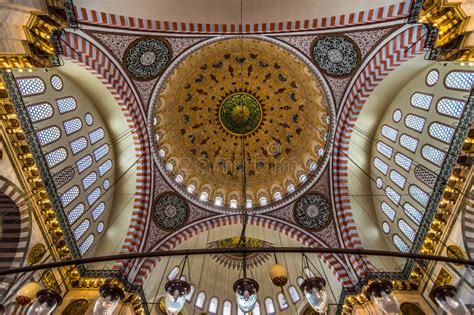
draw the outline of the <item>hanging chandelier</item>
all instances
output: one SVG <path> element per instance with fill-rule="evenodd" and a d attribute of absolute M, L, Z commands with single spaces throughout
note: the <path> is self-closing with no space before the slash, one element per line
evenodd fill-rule
<path fill-rule="evenodd" d="M 112 314 L 118 304 L 124 297 L 124 293 L 122 289 L 116 285 L 112 284 L 104 284 L 99 289 L 99 295 L 94 305 L 93 311 L 93 315 L 107 315 Z"/>
<path fill-rule="evenodd" d="M 467 309 L 463 302 L 461 301 L 457 295 L 457 291 L 456 287 L 449 285 L 440 286 L 435 288 L 430 292 L 430 296 L 440 307 L 442 309 L 449 315 L 468 315 L 470 314 Z"/>
<path fill-rule="evenodd" d="M 166 290 L 165 299 L 165 307 L 168 314 L 178 314 L 184 307 L 186 300 L 186 298 L 189 293 L 191 289 L 190 283 L 186 281 L 182 274 L 189 256 L 185 256 L 182 263 L 182 268 L 180 262 L 180 273 L 177 279 L 173 279 L 169 281 L 165 284 L 165 292 Z"/>
<path fill-rule="evenodd" d="M 325 313 L 328 308 L 328 297 L 327 293 L 325 289 L 326 284 L 326 280 L 321 277 L 317 276 L 309 276 L 301 283 L 300 288 L 304 294 L 307 301 L 313 309 L 315 311 L 319 313 Z M 311 270 L 309 266 L 308 258 L 303 253 L 303 268 L 302 273 L 304 276 L 308 276 L 304 271 L 305 269 L 310 270 L 312 275 L 314 275 Z"/>
<path fill-rule="evenodd" d="M 400 313 L 400 307 L 397 299 L 393 292 L 393 286 L 391 282 L 387 280 L 376 280 L 368 285 L 367 292 L 369 297 L 376 307 L 384 314 Z"/>
<path fill-rule="evenodd" d="M 62 303 L 62 297 L 56 292 L 48 289 L 44 289 L 37 292 L 35 301 L 33 303 L 29 308 L 26 314 L 29 315 L 48 315 L 52 314 L 55 309 Z"/>

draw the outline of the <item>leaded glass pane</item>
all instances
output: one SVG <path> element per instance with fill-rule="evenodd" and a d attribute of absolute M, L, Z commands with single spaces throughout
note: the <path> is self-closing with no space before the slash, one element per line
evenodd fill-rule
<path fill-rule="evenodd" d="M 108 154 L 109 152 L 109 148 L 108 144 L 105 144 L 94 150 L 94 156 L 96 161 L 98 161 Z"/>
<path fill-rule="evenodd" d="M 419 211 L 413 206 L 409 203 L 405 203 L 403 207 L 406 215 L 417 224 L 419 225 L 422 219 L 423 215 L 423 214 Z"/>
<path fill-rule="evenodd" d="M 59 148 L 46 154 L 45 157 L 47 163 L 50 169 L 58 165 L 66 159 L 68 155 L 66 149 L 62 147 Z"/>
<path fill-rule="evenodd" d="M 85 170 L 89 168 L 92 164 L 93 161 L 91 156 L 89 155 L 87 155 L 76 162 L 76 165 L 79 173 L 81 173 Z"/>
<path fill-rule="evenodd" d="M 398 226 L 399 228 L 402 232 L 409 240 L 413 242 L 415 237 L 416 233 L 414 230 L 405 220 L 401 219 L 398 222 Z"/>
<path fill-rule="evenodd" d="M 90 206 L 96 201 L 100 198 L 101 193 L 101 189 L 98 187 L 97 187 L 88 195 L 87 196 L 87 201 L 89 206 Z"/>
<path fill-rule="evenodd" d="M 439 123 L 434 122 L 430 125 L 429 130 L 429 134 L 434 138 L 446 143 L 451 143 L 454 133 L 455 129 L 449 126 Z"/>
<path fill-rule="evenodd" d="M 224 301 L 222 313 L 224 315 L 232 315 L 232 303 L 229 301 Z"/>
<path fill-rule="evenodd" d="M 409 193 L 411 197 L 421 205 L 425 208 L 428 204 L 429 200 L 429 195 L 424 191 L 422 189 L 415 185 L 410 185 L 409 189 Z"/>
<path fill-rule="evenodd" d="M 429 72 L 426 77 L 426 83 L 428 86 L 432 86 L 436 84 L 438 82 L 439 78 L 439 72 L 437 70 L 433 70 Z"/>
<path fill-rule="evenodd" d="M 382 228 L 384 232 L 384 233 L 388 234 L 390 231 L 390 226 L 387 222 L 383 222 L 382 224 Z"/>
<path fill-rule="evenodd" d="M 393 153 L 393 148 L 390 146 L 384 143 L 379 141 L 376 146 L 378 152 L 380 153 L 389 159 L 390 159 Z"/>
<path fill-rule="evenodd" d="M 63 83 L 61 78 L 59 76 L 55 75 L 53 75 L 50 81 L 52 86 L 56 91 L 60 91 L 63 87 Z"/>
<path fill-rule="evenodd" d="M 445 81 L 446 87 L 449 88 L 459 90 L 469 91 L 472 89 L 474 82 L 474 72 L 469 72 L 453 71 L 455 72 L 451 72 L 446 76 Z"/>
<path fill-rule="evenodd" d="M 64 207 L 68 206 L 71 202 L 77 198 L 79 194 L 79 187 L 77 186 L 73 186 L 67 191 L 63 193 L 60 197 L 61 202 L 63 206 Z"/>
<path fill-rule="evenodd" d="M 87 146 L 88 145 L 87 140 L 85 137 L 81 137 L 71 142 L 70 145 L 72 153 L 75 155 L 84 150 Z"/>
<path fill-rule="evenodd" d="M 385 191 L 387 197 L 396 205 L 398 205 L 400 201 L 401 197 L 399 193 L 398 193 L 393 189 L 391 187 L 387 187 Z"/>
<path fill-rule="evenodd" d="M 409 128 L 419 132 L 422 132 L 423 129 L 425 124 L 425 118 L 418 116 L 410 114 L 406 116 L 405 121 L 405 125 Z"/>
<path fill-rule="evenodd" d="M 301 298 L 296 288 L 292 285 L 291 284 L 288 288 L 288 292 L 291 299 L 293 303 L 297 303 Z"/>
<path fill-rule="evenodd" d="M 99 166 L 98 170 L 101 177 L 107 173 L 112 167 L 112 161 L 109 159 Z"/>
<path fill-rule="evenodd" d="M 92 172 L 82 179 L 82 183 L 84 190 L 86 190 L 90 187 L 95 183 L 97 179 L 97 175 L 96 172 Z"/>
<path fill-rule="evenodd" d="M 410 247 L 397 235 L 395 235 L 397 234 L 393 235 L 393 241 L 395 245 L 399 250 L 399 251 L 404 252 L 408 252 L 410 251 Z"/>
<path fill-rule="evenodd" d="M 103 222 L 100 222 L 97 226 L 97 228 L 96 229 L 99 234 L 103 232 L 104 228 L 105 227 Z"/>
<path fill-rule="evenodd" d="M 56 100 L 56 102 L 58 109 L 61 114 L 69 112 L 75 110 L 77 106 L 77 104 L 76 100 L 72 97 L 64 97 L 66 98 L 61 98 Z"/>
<path fill-rule="evenodd" d="M 404 134 L 400 136 L 400 145 L 408 150 L 415 153 L 418 145 L 418 140 L 408 135 Z"/>
<path fill-rule="evenodd" d="M 429 161 L 438 166 L 441 166 L 445 158 L 445 152 L 442 151 L 430 145 L 425 145 L 422 149 L 422 156 L 428 161 Z"/>
<path fill-rule="evenodd" d="M 385 202 L 382 202 L 381 205 L 381 209 L 388 218 L 392 221 L 394 220 L 396 213 L 396 211 Z"/>
<path fill-rule="evenodd" d="M 196 299 L 195 306 L 200 309 L 203 309 L 205 303 L 206 295 L 204 292 L 199 292 Z M 224 304 L 225 306 L 225 303 Z"/>
<path fill-rule="evenodd" d="M 395 156 L 395 163 L 403 169 L 407 171 L 409 171 L 411 167 L 412 163 L 412 160 L 406 156 L 400 153 L 396 153 Z"/>
<path fill-rule="evenodd" d="M 378 158 L 375 158 L 373 163 L 376 168 L 377 169 L 386 176 L 388 169 L 388 164 L 387 164 Z"/>
<path fill-rule="evenodd" d="M 82 122 L 79 118 L 75 118 L 64 122 L 63 124 L 67 135 L 70 135 L 78 131 L 82 128 Z"/>
<path fill-rule="evenodd" d="M 280 291 L 277 295 L 277 299 L 279 306 L 280 310 L 284 310 L 288 308 L 288 304 L 284 295 Z"/>
<path fill-rule="evenodd" d="M 466 102 L 462 100 L 451 99 L 447 98 L 443 98 L 438 101 L 437 106 L 437 111 L 441 114 L 449 116 L 455 118 L 460 118 L 464 110 Z"/>
<path fill-rule="evenodd" d="M 275 314 L 275 309 L 273 301 L 271 298 L 265 298 L 264 302 L 265 304 L 265 308 L 268 315 L 273 314 Z"/>
<path fill-rule="evenodd" d="M 43 80 L 37 77 L 32 77 L 30 78 L 21 78 L 16 80 L 21 95 L 25 97 L 28 96 L 36 95 L 45 92 L 45 84 Z"/>
<path fill-rule="evenodd" d="M 80 245 L 79 250 L 82 256 L 86 254 L 87 252 L 91 247 L 94 242 L 94 240 L 95 238 L 93 234 L 90 234 L 82 244 Z"/>
<path fill-rule="evenodd" d="M 216 297 L 212 297 L 210 300 L 209 304 L 208 311 L 210 314 L 215 314 L 217 313 L 218 305 L 218 298 Z"/>
<path fill-rule="evenodd" d="M 73 233 L 76 240 L 76 241 L 80 239 L 85 233 L 89 228 L 90 224 L 90 223 L 89 219 L 85 219 L 81 224 L 74 229 Z"/>
<path fill-rule="evenodd" d="M 411 105 L 414 107 L 422 109 L 427 110 L 430 108 L 432 102 L 433 96 L 428 94 L 420 93 L 414 93 L 411 98 Z"/>
<path fill-rule="evenodd" d="M 178 266 L 175 266 L 169 273 L 167 276 L 168 281 L 170 281 L 174 279 L 178 276 L 180 269 Z"/>
<path fill-rule="evenodd" d="M 395 142 L 399 131 L 389 126 L 384 125 L 381 130 L 381 134 L 388 139 L 394 142 Z"/>
<path fill-rule="evenodd" d="M 53 113 L 53 109 L 51 105 L 50 104 L 45 102 L 46 103 L 41 103 L 27 106 L 28 115 L 33 123 L 52 117 Z"/>
<path fill-rule="evenodd" d="M 68 212 L 67 217 L 67 218 L 69 225 L 70 225 L 74 224 L 79 217 L 84 213 L 85 209 L 85 207 L 83 203 L 79 203 L 79 204 L 75 206 L 72 210 Z"/>
<path fill-rule="evenodd" d="M 405 185 L 406 181 L 406 178 L 395 170 L 392 170 L 390 173 L 390 178 L 394 184 L 395 183 L 399 188 L 403 189 Z"/>
<path fill-rule="evenodd" d="M 58 140 L 61 136 L 61 132 L 59 128 L 55 126 L 53 126 L 41 130 L 37 132 L 37 137 L 40 145 L 44 146 Z"/>
<path fill-rule="evenodd" d="M 436 182 L 438 177 L 437 175 L 426 168 L 420 165 L 417 165 L 414 171 L 415 177 L 426 185 L 432 188 L 433 188 Z"/>
<path fill-rule="evenodd" d="M 93 124 L 94 120 L 93 116 L 89 113 L 87 113 L 84 117 L 84 119 L 87 125 L 91 126 Z"/>
<path fill-rule="evenodd" d="M 104 137 L 104 132 L 103 128 L 99 128 L 89 133 L 89 137 L 91 144 L 94 144 L 99 141 L 103 139 Z"/>
<path fill-rule="evenodd" d="M 95 221 L 100 217 L 105 210 L 105 204 L 104 202 L 100 202 L 92 211 L 92 219 Z"/>

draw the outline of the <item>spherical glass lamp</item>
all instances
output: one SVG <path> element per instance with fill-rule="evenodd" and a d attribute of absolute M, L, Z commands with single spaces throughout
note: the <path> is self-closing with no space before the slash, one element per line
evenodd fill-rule
<path fill-rule="evenodd" d="M 186 297 L 189 292 L 191 288 L 189 283 L 183 280 L 177 279 L 169 281 L 165 284 L 166 295 L 165 300 L 166 311 L 170 314 L 178 314 L 182 310 L 184 306 L 186 301 Z"/>
<path fill-rule="evenodd" d="M 285 286 L 288 281 L 288 273 L 287 269 L 283 266 L 277 263 L 272 266 L 269 273 L 272 283 L 276 286 L 281 287 Z"/>
<path fill-rule="evenodd" d="M 124 298 L 124 293 L 122 289 L 115 285 L 109 284 L 104 284 L 99 289 L 99 295 L 94 305 L 93 312 L 94 315 L 111 315 L 120 301 L 120 300 Z"/>
<path fill-rule="evenodd" d="M 367 292 L 375 306 L 379 309 L 385 314 L 400 313 L 400 307 L 398 301 L 393 292 L 393 286 L 391 282 L 386 280 L 376 280 L 368 286 Z"/>
<path fill-rule="evenodd" d="M 34 302 L 29 308 L 26 315 L 48 315 L 52 314 L 56 307 L 62 303 L 62 299 L 59 294 L 51 290 L 47 289 L 44 289 L 37 292 L 36 296 L 36 300 Z"/>
<path fill-rule="evenodd" d="M 326 281 L 322 278 L 318 277 L 312 277 L 305 280 L 301 283 L 300 288 L 304 294 L 307 300 L 310 305 L 316 312 L 323 313 L 327 312 L 328 304 L 328 298 L 327 293 L 325 290 Z"/>
<path fill-rule="evenodd" d="M 233 288 L 236 294 L 236 303 L 239 309 L 244 313 L 250 313 L 254 308 L 257 301 L 257 296 L 259 289 L 259 285 L 255 280 L 248 278 L 241 278 L 235 282 Z"/>
<path fill-rule="evenodd" d="M 15 297 L 16 303 L 22 306 L 25 306 L 29 304 L 35 299 L 37 292 L 41 290 L 41 286 L 36 282 L 29 282 L 22 286 L 18 291 Z"/>
<path fill-rule="evenodd" d="M 462 301 L 457 297 L 457 290 L 454 286 L 446 285 L 445 286 L 441 286 L 433 289 L 430 293 L 430 297 L 435 300 L 440 307 L 449 315 L 470 315 L 466 307 Z"/>

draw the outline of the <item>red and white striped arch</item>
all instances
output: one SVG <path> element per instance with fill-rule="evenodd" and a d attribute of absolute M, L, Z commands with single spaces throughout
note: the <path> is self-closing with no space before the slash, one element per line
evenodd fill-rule
<path fill-rule="evenodd" d="M 422 25 L 409 27 L 383 46 L 366 64 L 353 84 L 340 112 L 335 137 L 332 164 L 332 172 L 334 199 L 341 236 L 346 247 L 354 248 L 362 246 L 352 214 L 350 200 L 348 182 L 348 156 L 351 137 L 357 119 L 367 99 L 382 80 L 393 70 L 407 60 L 423 53 L 424 41 L 423 37 L 426 31 Z M 364 276 L 367 267 L 359 257 L 352 257 L 351 262 L 360 277 Z"/>
<path fill-rule="evenodd" d="M 214 228 L 236 224 L 241 225 L 244 216 L 236 214 L 225 214 L 211 218 L 207 218 L 201 221 L 193 223 L 169 236 L 159 245 L 153 250 L 162 250 L 171 251 L 180 244 L 199 234 Z M 285 223 L 277 219 L 266 216 L 255 215 L 248 218 L 248 225 L 259 226 L 277 231 L 296 240 L 306 247 L 329 247 L 312 234 Z M 351 280 L 349 273 L 350 268 L 345 263 L 343 259 L 332 254 L 321 254 L 320 256 L 328 267 L 344 287 L 349 287 L 355 284 Z M 160 260 L 160 257 L 145 259 L 139 268 L 134 281 L 134 285 L 142 285 L 148 276 Z"/>
<path fill-rule="evenodd" d="M 123 76 L 120 71 L 104 52 L 83 37 L 73 33 L 66 33 L 64 40 L 69 45 L 63 45 L 64 54 L 72 60 L 81 64 L 99 79 L 100 79 L 117 101 L 126 118 L 133 135 L 135 150 L 137 183 L 132 216 L 129 228 L 122 248 L 122 252 L 129 253 L 138 252 L 145 229 L 147 214 L 151 198 L 152 180 L 153 175 L 151 154 L 149 141 L 144 114 L 138 103 L 138 102 L 126 80 Z"/>

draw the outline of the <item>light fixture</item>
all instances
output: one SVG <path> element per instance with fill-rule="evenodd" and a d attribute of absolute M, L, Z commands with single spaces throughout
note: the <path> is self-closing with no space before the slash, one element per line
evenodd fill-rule
<path fill-rule="evenodd" d="M 374 305 L 384 313 L 382 314 L 400 313 L 400 307 L 398 301 L 393 292 L 393 286 L 391 282 L 387 280 L 376 280 L 368 285 L 367 292 Z"/>
<path fill-rule="evenodd" d="M 246 313 L 250 313 L 254 308 L 257 301 L 257 296 L 259 289 L 259 285 L 255 280 L 248 278 L 244 277 L 236 281 L 233 286 L 236 296 L 236 303 L 238 307 L 242 312 Z"/>
<path fill-rule="evenodd" d="M 269 273 L 272 282 L 275 286 L 282 287 L 286 285 L 288 281 L 288 272 L 286 268 L 282 265 L 275 263 L 271 268 Z"/>
<path fill-rule="evenodd" d="M 35 298 L 37 293 L 41 290 L 41 286 L 36 282 L 29 282 L 22 286 L 18 291 L 15 297 L 16 303 L 22 306 L 25 306 L 31 303 Z"/>
<path fill-rule="evenodd" d="M 94 305 L 93 312 L 94 315 L 111 315 L 114 311 L 119 302 L 124 298 L 124 293 L 122 289 L 116 285 L 112 284 L 103 284 L 99 289 L 99 295 Z"/>
<path fill-rule="evenodd" d="M 326 282 L 323 278 L 317 277 L 312 277 L 307 279 L 306 279 L 301 283 L 300 288 L 304 294 L 307 300 L 310 305 L 316 312 L 321 313 L 326 313 L 328 306 L 328 298 L 326 290 L 325 291 Z"/>
<path fill-rule="evenodd" d="M 443 285 L 445 286 L 440 286 L 433 289 L 430 293 L 430 297 L 435 300 L 438 305 L 449 315 L 470 315 L 466 307 L 462 301 L 457 297 L 457 289 L 453 286 L 447 285 Z"/>
<path fill-rule="evenodd" d="M 173 279 L 175 280 L 168 281 L 165 285 L 166 295 L 165 302 L 166 310 L 168 314 L 178 314 L 183 308 L 185 304 L 187 295 L 190 291 L 191 288 L 188 282 L 180 279 Z"/>
<path fill-rule="evenodd" d="M 62 297 L 56 292 L 48 289 L 44 289 L 37 292 L 35 301 L 29 308 L 26 315 L 48 315 L 52 314 L 55 309 L 62 303 Z"/>

